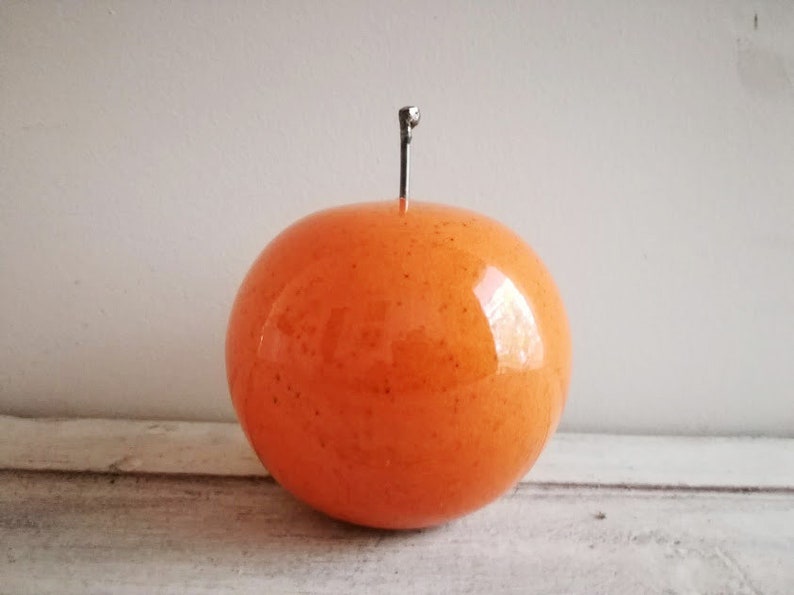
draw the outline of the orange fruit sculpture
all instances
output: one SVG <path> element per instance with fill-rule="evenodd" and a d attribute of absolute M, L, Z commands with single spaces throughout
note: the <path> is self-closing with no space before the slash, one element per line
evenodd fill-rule
<path fill-rule="evenodd" d="M 267 246 L 250 270 L 239 291 L 230 317 L 226 351 L 228 382 L 238 418 L 255 451 L 275 479 L 298 498 L 333 517 L 370 527 L 404 529 L 435 525 L 471 512 L 500 496 L 529 470 L 559 422 L 569 381 L 571 350 L 565 312 L 552 278 L 532 250 L 508 228 L 481 215 L 459 208 L 405 200 L 351 205 L 318 212 L 292 225 Z"/>

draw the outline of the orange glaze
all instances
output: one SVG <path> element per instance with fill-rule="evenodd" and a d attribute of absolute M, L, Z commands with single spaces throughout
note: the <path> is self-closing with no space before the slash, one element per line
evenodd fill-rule
<path fill-rule="evenodd" d="M 258 456 L 282 486 L 315 508 L 339 519 L 380 528 L 416 528 L 442 523 L 486 505 L 518 481 L 532 465 L 559 422 L 570 374 L 570 339 L 564 310 L 552 279 L 533 251 L 506 227 L 483 216 L 462 209 L 413 201 L 405 214 L 394 201 L 351 205 L 318 212 L 285 229 L 259 256 L 241 286 L 230 318 L 226 352 L 228 380 L 237 415 Z"/>

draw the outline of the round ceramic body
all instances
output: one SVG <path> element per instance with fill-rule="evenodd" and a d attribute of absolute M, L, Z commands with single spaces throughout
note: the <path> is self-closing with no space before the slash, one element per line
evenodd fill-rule
<path fill-rule="evenodd" d="M 227 372 L 233 402 L 243 428 L 261 461 L 283 487 L 310 505 L 334 517 L 359 524 L 385 528 L 415 528 L 437 524 L 473 511 L 498 497 L 526 473 L 557 426 L 565 400 L 570 370 L 570 340 L 564 309 L 552 279 L 534 252 L 504 225 L 467 210 L 413 201 L 406 213 L 394 201 L 345 206 L 316 213 L 290 226 L 261 253 L 241 286 L 232 311 L 227 338 Z"/>

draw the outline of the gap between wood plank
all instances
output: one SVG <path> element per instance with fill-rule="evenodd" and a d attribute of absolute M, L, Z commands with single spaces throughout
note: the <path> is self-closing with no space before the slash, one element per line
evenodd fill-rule
<path fill-rule="evenodd" d="M 794 439 L 639 436 L 559 433 L 555 436 L 522 483 L 564 486 L 709 490 L 714 491 L 794 491 Z M 93 419 L 34 419 L 0 416 L 0 469 L 78 472 L 197 475 L 250 477 L 268 475 L 248 445 L 238 424 L 218 422 L 176 422 Z"/>

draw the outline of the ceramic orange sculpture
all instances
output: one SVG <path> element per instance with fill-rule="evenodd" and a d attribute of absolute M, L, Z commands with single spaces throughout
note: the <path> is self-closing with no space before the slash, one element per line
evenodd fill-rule
<path fill-rule="evenodd" d="M 231 314 L 226 351 L 229 386 L 238 417 L 254 449 L 274 478 L 296 497 L 335 518 L 379 528 L 416 528 L 438 524 L 473 511 L 500 496 L 529 470 L 558 424 L 566 396 L 570 370 L 570 340 L 564 309 L 551 277 L 533 251 L 508 228 L 479 214 L 455 207 L 408 201 L 408 147 L 419 112 L 406 108 L 400 111 L 403 157 L 400 200 L 351 205 L 319 212 L 295 223 L 270 243 L 254 263 L 240 289 Z"/>

